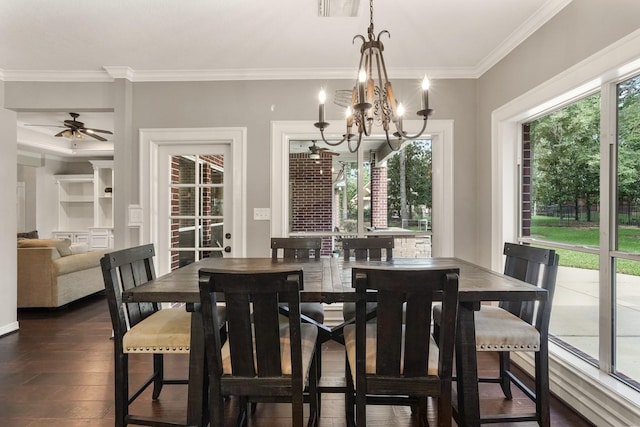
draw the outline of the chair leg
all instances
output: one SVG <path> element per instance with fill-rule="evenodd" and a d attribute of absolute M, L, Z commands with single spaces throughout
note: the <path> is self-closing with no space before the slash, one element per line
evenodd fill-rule
<path fill-rule="evenodd" d="M 550 427 L 550 401 L 549 378 L 548 370 L 549 366 L 548 361 L 548 351 L 546 346 L 541 346 L 540 351 L 535 353 L 535 378 L 536 400 L 536 413 L 538 418 L 538 422 L 541 427 Z"/>
<path fill-rule="evenodd" d="M 213 390 L 213 386 L 210 391 L 209 402 L 209 413 L 210 417 L 209 424 L 211 426 L 220 426 L 224 425 L 224 408 L 225 404 L 224 399 L 219 390 Z"/>
<path fill-rule="evenodd" d="M 320 379 L 322 374 L 322 344 L 319 339 L 316 344 L 316 347 L 314 360 L 316 376 L 316 386 Z M 321 394 L 317 392 L 317 404 L 318 418 L 320 417 L 321 409 Z M 310 368 L 313 369 L 314 367 Z"/>
<path fill-rule="evenodd" d="M 355 396 L 356 402 L 356 425 L 359 427 L 366 427 L 366 392 L 358 388 L 355 393 L 356 397 Z"/>
<path fill-rule="evenodd" d="M 239 399 L 239 411 L 237 420 L 236 424 L 237 426 L 248 427 L 248 422 L 250 407 L 249 409 L 250 404 L 248 398 L 245 396 L 240 396 Z M 222 423 L 218 425 L 223 425 Z"/>
<path fill-rule="evenodd" d="M 317 426 L 319 422 L 321 409 L 320 406 L 320 395 L 318 391 L 317 363 L 318 363 L 317 357 L 314 357 L 312 361 L 312 365 L 310 369 L 309 388 L 309 396 L 310 412 L 308 424 L 309 427 Z"/>
<path fill-rule="evenodd" d="M 115 357 L 115 427 L 126 427 L 126 418 L 128 414 L 128 397 L 129 393 L 128 384 L 128 358 L 127 354 L 117 354 Z"/>
<path fill-rule="evenodd" d="M 345 399 L 345 413 L 346 423 L 348 427 L 355 427 L 355 418 L 354 408 L 355 404 L 354 393 L 354 388 L 353 379 L 350 367 L 348 360 L 345 360 L 345 380 L 346 384 Z"/>
<path fill-rule="evenodd" d="M 442 385 L 441 392 L 440 396 L 438 396 L 438 414 L 437 423 L 438 427 L 451 427 L 452 423 L 453 412 L 451 399 L 452 391 L 452 382 L 448 382 Z"/>
<path fill-rule="evenodd" d="M 508 374 L 506 373 L 510 371 L 510 352 L 499 352 L 500 385 L 504 395 L 507 400 L 512 400 L 511 381 Z"/>
<path fill-rule="evenodd" d="M 163 385 L 164 378 L 163 375 L 163 354 L 154 354 L 153 357 L 154 381 L 154 385 L 153 389 L 152 398 L 153 400 L 157 400 L 161 392 Z"/>

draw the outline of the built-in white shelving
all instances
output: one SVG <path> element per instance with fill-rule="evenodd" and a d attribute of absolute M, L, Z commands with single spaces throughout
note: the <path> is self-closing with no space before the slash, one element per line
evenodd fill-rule
<path fill-rule="evenodd" d="M 52 233 L 55 238 L 68 238 L 74 243 L 87 243 L 91 249 L 113 248 L 113 160 L 95 160 L 90 162 L 94 169 L 94 174 L 80 174 L 56 175 L 55 178 L 58 184 L 58 229 Z"/>

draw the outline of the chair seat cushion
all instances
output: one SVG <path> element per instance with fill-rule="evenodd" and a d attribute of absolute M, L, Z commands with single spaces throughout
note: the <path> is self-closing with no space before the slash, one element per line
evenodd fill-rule
<path fill-rule="evenodd" d="M 301 323 L 301 340 L 302 362 L 303 384 L 306 382 L 316 344 L 318 331 L 316 326 L 308 323 Z M 291 362 L 290 344 L 289 325 L 282 323 L 280 326 L 280 340 L 281 370 L 283 375 L 291 375 L 292 371 Z M 232 373 L 231 361 L 229 345 L 228 339 L 224 344 L 221 350 L 223 369 L 223 373 L 229 375 Z M 254 349 L 254 357 L 255 355 L 255 347 Z"/>
<path fill-rule="evenodd" d="M 485 305 L 481 307 L 481 310 L 475 313 L 476 347 L 478 351 L 539 351 L 540 343 L 540 334 L 536 328 L 506 310 L 496 306 Z"/>
<path fill-rule="evenodd" d="M 343 305 L 343 319 L 345 322 L 354 319 L 356 315 L 356 303 L 346 302 Z M 373 302 L 367 302 L 367 312 L 369 313 L 377 308 L 377 303 Z"/>
<path fill-rule="evenodd" d="M 539 351 L 540 338 L 539 333 L 536 328 L 507 311 L 497 306 L 489 305 L 482 305 L 480 310 L 474 313 L 475 319 L 476 345 L 477 351 Z M 434 304 L 433 313 L 433 317 L 434 323 L 439 324 L 441 317 L 441 306 Z"/>
<path fill-rule="evenodd" d="M 377 323 L 367 323 L 366 328 L 366 334 L 367 338 L 366 347 L 366 373 L 376 373 L 376 344 L 377 340 L 376 333 Z M 355 325 L 347 325 L 344 329 L 345 349 L 355 385 L 355 377 L 356 373 L 355 366 L 356 357 L 355 352 L 356 352 Z M 438 375 L 438 367 L 439 351 L 436 343 L 432 336 L 430 339 L 429 358 L 427 375 Z M 402 351 L 404 355 L 404 326 L 403 328 Z M 401 365 L 401 373 L 404 367 Z"/>
<path fill-rule="evenodd" d="M 148 317 L 131 328 L 123 337 L 123 348 L 125 353 L 189 353 L 191 330 L 191 313 L 187 312 L 184 308 L 169 308 L 160 310 Z"/>
<path fill-rule="evenodd" d="M 301 314 L 309 317 L 317 322 L 321 324 L 324 322 L 324 309 L 322 303 L 300 303 L 300 310 Z"/>

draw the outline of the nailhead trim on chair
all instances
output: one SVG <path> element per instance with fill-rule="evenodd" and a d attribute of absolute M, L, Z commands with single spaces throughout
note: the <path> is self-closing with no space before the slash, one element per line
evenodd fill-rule
<path fill-rule="evenodd" d="M 128 353 L 189 353 L 189 347 L 185 347 L 179 346 L 181 347 L 153 347 L 135 348 L 127 347 L 125 351 Z"/>
<path fill-rule="evenodd" d="M 535 351 L 539 351 L 539 345 L 509 345 L 511 344 L 505 345 L 506 344 L 498 345 L 485 344 L 477 346 L 477 350 L 482 350 L 486 351 L 488 350 L 492 351 L 509 350 L 520 350 Z"/>

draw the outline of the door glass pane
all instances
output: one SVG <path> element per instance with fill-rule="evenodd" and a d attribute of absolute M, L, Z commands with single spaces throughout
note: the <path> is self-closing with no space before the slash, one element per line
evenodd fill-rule
<path fill-rule="evenodd" d="M 223 235 L 224 155 L 177 155 L 170 158 L 171 171 L 171 182 L 168 189 L 171 201 L 170 210 L 171 243 L 172 253 L 172 268 L 176 268 L 198 260 L 202 256 L 209 256 L 214 252 L 222 253 L 224 237 Z M 209 248 L 203 252 L 201 248 Z M 178 251 L 174 249 L 183 249 Z"/>
<path fill-rule="evenodd" d="M 223 234 L 223 219 L 204 219 L 199 221 L 199 230 L 200 242 L 199 247 L 204 248 L 222 248 L 224 239 Z"/>
<path fill-rule="evenodd" d="M 223 187 L 202 187 L 200 194 L 201 200 L 200 198 L 201 214 L 204 216 L 223 216 L 223 194 L 224 192 Z"/>
<path fill-rule="evenodd" d="M 614 371 L 636 387 L 640 387 L 640 360 L 637 356 L 637 350 L 640 343 L 640 336 L 637 325 L 640 324 L 640 262 L 630 258 L 640 252 L 640 205 L 640 75 L 618 84 L 617 163 L 616 202 L 616 249 L 630 255 L 620 254 L 619 258 L 615 258 L 616 274 L 613 286 L 615 298 L 614 319 L 615 330 L 614 343 Z M 626 255 L 628 259 L 623 259 Z"/>
<path fill-rule="evenodd" d="M 554 248 L 559 255 L 560 268 L 558 274 L 551 316 L 550 333 L 558 343 L 595 364 L 599 356 L 599 258 L 597 254 L 600 242 L 599 213 L 600 192 L 599 188 L 600 166 L 600 94 L 597 93 L 539 118 L 523 127 L 521 236 L 536 239 L 536 246 L 540 241 L 559 243 Z"/>

